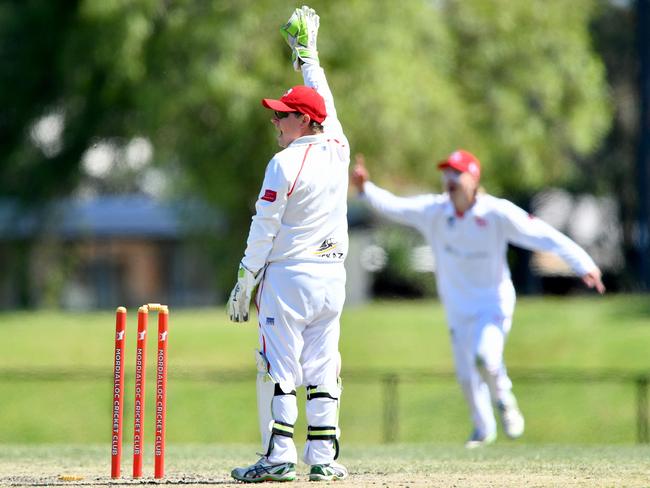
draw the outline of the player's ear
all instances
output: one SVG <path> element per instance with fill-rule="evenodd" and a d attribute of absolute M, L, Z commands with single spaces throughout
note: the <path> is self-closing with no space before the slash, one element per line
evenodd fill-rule
<path fill-rule="evenodd" d="M 311 117 L 307 114 L 302 114 L 302 124 L 308 127 L 311 121 Z"/>

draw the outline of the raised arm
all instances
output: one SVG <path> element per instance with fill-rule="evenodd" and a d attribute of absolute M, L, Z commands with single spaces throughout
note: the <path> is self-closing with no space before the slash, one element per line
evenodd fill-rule
<path fill-rule="evenodd" d="M 323 98 L 326 106 L 327 116 L 323 124 L 326 133 L 343 136 L 342 127 L 338 119 L 333 97 L 323 69 L 320 67 L 317 48 L 317 39 L 320 20 L 315 11 L 307 6 L 297 8 L 287 22 L 281 29 L 282 34 L 292 50 L 292 60 L 295 71 L 302 71 L 304 84 L 315 89 Z"/>

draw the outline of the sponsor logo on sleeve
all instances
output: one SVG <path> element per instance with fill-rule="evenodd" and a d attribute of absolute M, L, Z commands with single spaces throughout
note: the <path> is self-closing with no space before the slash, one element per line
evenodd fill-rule
<path fill-rule="evenodd" d="M 269 189 L 265 189 L 264 195 L 260 199 L 270 202 L 274 202 L 275 201 L 277 196 L 277 192 Z"/>

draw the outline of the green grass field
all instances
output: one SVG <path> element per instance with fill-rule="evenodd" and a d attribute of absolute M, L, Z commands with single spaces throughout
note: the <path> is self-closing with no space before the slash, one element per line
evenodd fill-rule
<path fill-rule="evenodd" d="M 342 441 L 344 445 L 370 445 L 382 442 L 385 392 L 381 378 L 389 372 L 403 375 L 395 402 L 398 413 L 397 442 L 461 444 L 470 429 L 460 391 L 452 377 L 428 378 L 427 372 L 452 372 L 450 347 L 442 309 L 436 301 L 389 301 L 345 310 L 342 321 L 343 393 L 341 412 Z M 114 325 L 113 311 L 71 314 L 52 311 L 0 313 L 0 334 L 4 348 L 0 360 L 0 444 L 100 444 L 108 441 Z M 170 445 L 252 443 L 258 438 L 255 406 L 253 349 L 258 345 L 256 324 L 235 325 L 228 322 L 222 309 L 172 310 L 170 317 L 168 424 L 167 438 Z M 513 376 L 529 370 L 555 372 L 570 370 L 649 372 L 650 302 L 646 296 L 588 296 L 577 298 L 533 298 L 520 300 L 506 352 L 507 363 Z M 636 436 L 635 386 L 630 380 L 618 381 L 615 377 L 605 382 L 545 381 L 515 380 L 515 390 L 527 419 L 527 433 L 516 445 L 569 444 L 634 444 Z M 127 401 L 125 411 L 125 445 L 131 442 L 132 394 L 133 363 L 127 360 Z M 128 322 L 127 359 L 134 354 L 135 309 L 131 309 Z M 152 371 L 155 346 L 152 333 L 148 352 Z M 304 419 L 299 418 L 297 439 L 304 436 Z M 496 446 L 506 448 L 512 444 L 499 438 Z"/>

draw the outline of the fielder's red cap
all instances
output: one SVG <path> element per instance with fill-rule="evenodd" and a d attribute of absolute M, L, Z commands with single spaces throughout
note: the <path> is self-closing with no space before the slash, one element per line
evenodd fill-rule
<path fill-rule="evenodd" d="M 459 149 L 450 154 L 448 158 L 438 163 L 438 168 L 442 170 L 446 168 L 452 168 L 462 172 L 468 172 L 478 180 L 480 177 L 480 161 L 471 153 L 465 150 Z"/>
<path fill-rule="evenodd" d="M 278 112 L 299 112 L 310 116 L 310 118 L 318 123 L 322 123 L 327 116 L 324 99 L 315 89 L 302 85 L 298 85 L 288 90 L 279 100 L 271 99 L 263 99 L 261 104 L 265 107 Z"/>

